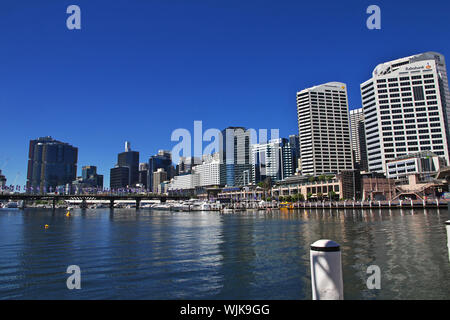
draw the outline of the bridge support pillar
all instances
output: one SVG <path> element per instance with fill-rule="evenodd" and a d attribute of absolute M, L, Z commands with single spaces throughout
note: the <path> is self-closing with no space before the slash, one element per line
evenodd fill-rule
<path fill-rule="evenodd" d="M 160 200 L 161 203 L 165 203 L 166 202 L 166 198 L 165 197 L 161 197 Z"/>
<path fill-rule="evenodd" d="M 113 209 L 114 207 L 114 201 L 112 198 L 110 201 L 110 209 Z"/>
<path fill-rule="evenodd" d="M 54 197 L 52 200 L 52 208 L 55 209 L 56 205 L 56 200 Z"/>
<path fill-rule="evenodd" d="M 136 199 L 136 210 L 139 210 L 140 209 L 140 205 L 141 199 Z"/>

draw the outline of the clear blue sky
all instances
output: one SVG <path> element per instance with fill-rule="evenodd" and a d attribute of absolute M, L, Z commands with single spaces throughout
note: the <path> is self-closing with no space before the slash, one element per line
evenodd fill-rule
<path fill-rule="evenodd" d="M 111 1 L 89 0 L 1 0 L 0 5 L 0 104 L 1 116 L 0 167 L 7 176 L 8 184 L 26 184 L 28 140 L 47 135 L 79 147 L 79 174 L 83 165 L 96 165 L 105 177 L 105 185 L 109 186 L 109 170 L 116 163 L 117 153 L 123 151 L 125 139 L 131 141 L 133 150 L 140 151 L 141 163 L 160 149 L 171 149 L 176 144 L 170 141 L 171 132 L 178 127 L 193 130 L 193 120 L 202 120 L 204 128 L 224 128 L 228 126 L 244 126 L 254 128 L 279 128 L 282 136 L 297 133 L 296 91 L 329 81 L 340 81 L 348 84 L 350 109 L 361 107 L 359 84 L 369 78 L 373 69 L 378 63 L 425 51 L 436 51 L 450 57 L 450 6 L 448 1 L 341 1 L 225 0 L 117 0 Z M 69 31 L 66 27 L 66 8 L 72 4 L 81 6 L 82 30 Z M 365 9 L 372 4 L 381 6 L 382 30 L 367 30 Z"/>

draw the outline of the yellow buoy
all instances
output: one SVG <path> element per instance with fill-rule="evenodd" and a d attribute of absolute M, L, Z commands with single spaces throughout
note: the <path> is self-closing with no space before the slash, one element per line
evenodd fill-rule
<path fill-rule="evenodd" d="M 46 229 L 50 226 L 48 224 L 45 224 L 44 228 Z"/>
<path fill-rule="evenodd" d="M 69 217 L 70 217 L 70 211 L 67 211 L 66 216 Z"/>

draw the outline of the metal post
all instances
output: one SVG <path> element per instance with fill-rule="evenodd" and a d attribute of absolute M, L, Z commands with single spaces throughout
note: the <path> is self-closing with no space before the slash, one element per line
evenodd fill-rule
<path fill-rule="evenodd" d="M 450 220 L 448 220 L 444 223 L 446 224 L 447 238 L 447 242 L 449 257 L 449 262 L 450 260 Z"/>
<path fill-rule="evenodd" d="M 312 300 L 343 300 L 343 286 L 342 267 L 340 245 L 332 240 L 323 239 L 315 242 L 311 245 L 310 252 L 311 275 L 312 293 Z"/>

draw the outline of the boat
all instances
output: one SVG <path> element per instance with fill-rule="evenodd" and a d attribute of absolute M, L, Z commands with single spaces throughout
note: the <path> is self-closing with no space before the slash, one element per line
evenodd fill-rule
<path fill-rule="evenodd" d="M 157 210 L 171 210 L 171 206 L 169 204 L 159 203 L 158 204 L 154 204 L 151 208 Z"/>
<path fill-rule="evenodd" d="M 11 202 L 5 203 L 7 204 L 3 207 L 8 208 L 18 208 L 18 203 L 16 202 L 9 201 Z"/>

